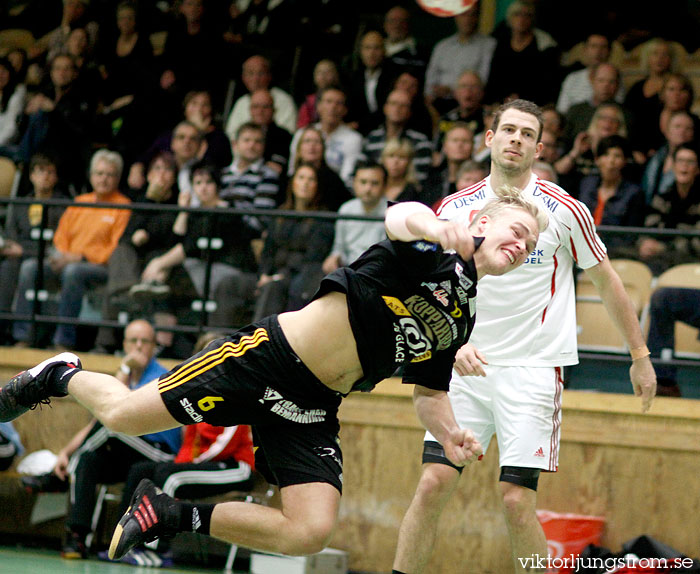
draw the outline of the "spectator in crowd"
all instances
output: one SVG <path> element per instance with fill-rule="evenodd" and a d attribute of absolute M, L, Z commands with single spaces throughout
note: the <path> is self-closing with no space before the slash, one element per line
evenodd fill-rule
<path fill-rule="evenodd" d="M 500 102 L 515 98 L 528 99 L 542 105 L 555 100 L 559 86 L 559 82 L 532 82 L 532 70 L 547 70 L 559 77 L 559 52 L 557 44 L 549 34 L 535 27 L 535 4 L 522 0 L 516 0 L 508 6 L 506 14 L 506 24 L 501 35 L 497 37 L 497 43 L 491 62 L 491 72 L 486 83 L 486 101 L 490 103 Z"/>
<path fill-rule="evenodd" d="M 81 189 L 86 155 L 89 153 L 92 121 L 96 101 L 82 90 L 76 81 L 77 73 L 73 59 L 69 54 L 59 54 L 49 64 L 49 80 L 39 87 L 38 91 L 28 97 L 25 113 L 28 117 L 27 124 L 18 146 L 10 153 L 5 153 L 17 161 L 28 162 L 33 154 L 39 151 L 61 158 L 61 169 L 70 183 Z M 64 152 L 68 149 L 72 151 L 68 154 Z"/>
<path fill-rule="evenodd" d="M 24 109 L 26 94 L 26 88 L 17 82 L 17 72 L 10 62 L 6 57 L 0 57 L 0 146 L 14 143 L 18 135 L 19 120 L 22 116 Z"/>
<path fill-rule="evenodd" d="M 217 126 L 214 120 L 211 98 L 208 91 L 191 91 L 183 99 L 183 107 L 184 117 L 181 123 L 159 135 L 131 166 L 128 180 L 129 186 L 133 189 L 141 189 L 145 184 L 145 168 L 156 154 L 163 151 L 171 151 L 175 153 L 173 145 L 182 133 L 187 134 L 186 146 L 178 154 L 178 162 L 181 166 L 194 160 L 204 159 L 222 168 L 229 165 L 232 160 L 231 144 L 225 132 Z M 196 138 L 192 134 L 192 127 L 198 132 Z M 190 125 L 187 129 L 183 129 L 183 121 Z M 188 180 L 189 176 L 185 174 L 182 179 Z M 176 147 L 183 148 L 178 143 Z"/>
<path fill-rule="evenodd" d="M 386 57 L 383 38 L 380 32 L 373 30 L 369 30 L 362 35 L 359 48 L 359 60 L 356 67 L 349 72 L 345 83 L 349 88 L 349 110 L 347 121 L 357 129 L 364 136 L 382 122 L 382 109 L 395 80 L 398 75 L 398 71 Z"/>
<path fill-rule="evenodd" d="M 454 96 L 458 106 L 439 117 L 436 136 L 434 142 L 434 150 L 441 149 L 445 133 L 450 129 L 455 122 L 465 123 L 474 134 L 482 133 L 485 129 L 484 122 L 484 108 L 483 104 L 484 92 L 484 85 L 478 74 L 472 70 L 467 70 L 461 73 L 454 90 Z"/>
<path fill-rule="evenodd" d="M 289 94 L 278 87 L 271 86 L 272 78 L 270 60 L 260 55 L 254 55 L 247 59 L 242 66 L 241 79 L 248 93 L 239 97 L 236 101 L 226 123 L 225 130 L 230 139 L 234 138 L 240 126 L 251 119 L 250 114 L 250 102 L 251 94 L 258 90 L 269 90 L 273 98 L 275 111 L 274 117 L 275 123 L 291 133 L 296 130 L 297 110 L 295 102 Z"/>
<path fill-rule="evenodd" d="M 455 96 L 452 91 L 457 84 L 460 74 L 466 70 L 473 70 L 478 74 L 482 83 L 486 86 L 492 67 L 491 63 L 497 41 L 492 37 L 478 33 L 478 26 L 481 6 L 477 3 L 470 9 L 454 17 L 456 33 L 438 42 L 433 48 L 426 72 L 425 87 L 425 97 L 442 114 L 455 106 Z"/>
<path fill-rule="evenodd" d="M 386 238 L 386 233 L 382 221 L 345 220 L 337 219 L 335 226 L 334 242 L 331 251 L 325 259 L 322 268 L 325 275 L 352 262 L 370 246 Z M 381 217 L 385 214 L 388 202 L 385 196 L 386 174 L 384 167 L 379 164 L 369 161 L 358 162 L 354 178 L 353 190 L 355 197 L 342 205 L 338 212 L 341 215 L 372 216 Z"/>
<path fill-rule="evenodd" d="M 483 112 L 484 129 L 482 132 L 475 134 L 474 141 L 474 147 L 473 158 L 477 161 L 489 164 L 491 151 L 489 147 L 486 144 L 486 133 L 491 127 L 496 109 L 499 107 L 495 105 L 484 105 Z"/>
<path fill-rule="evenodd" d="M 665 141 L 655 154 L 651 156 L 646 164 L 641 182 L 647 204 L 651 203 L 655 195 L 673 185 L 675 175 L 673 155 L 678 146 L 692 142 L 695 138 L 696 125 L 691 115 L 687 111 L 679 110 L 672 114 L 667 125 Z"/>
<path fill-rule="evenodd" d="M 321 59 L 315 66 L 313 70 L 313 78 L 314 92 L 307 95 L 299 109 L 296 127 L 299 129 L 318 122 L 319 118 L 317 108 L 317 104 L 321 92 L 326 88 L 340 85 L 340 77 L 338 68 L 335 62 L 329 59 Z"/>
<path fill-rule="evenodd" d="M 119 243 L 110 257 L 107 265 L 108 277 L 105 291 L 102 302 L 101 315 L 104 321 L 117 320 L 120 311 L 126 307 L 125 295 L 136 285 L 140 283 L 142 271 L 151 260 L 169 250 L 180 239 L 172 232 L 177 214 L 175 211 L 136 211 L 132 215 Z M 147 174 L 147 186 L 135 197 L 136 202 L 151 205 L 176 205 L 178 196 L 176 182 L 178 170 L 173 154 L 169 152 L 159 152 L 151 161 Z M 110 353 L 115 351 L 118 343 L 117 329 L 102 326 L 98 331 L 95 343 L 97 351 Z M 146 284 L 150 295 L 157 297 L 167 293 L 167 286 L 160 284 Z"/>
<path fill-rule="evenodd" d="M 368 134 L 363 142 L 362 151 L 363 158 L 373 161 L 378 163 L 383 147 L 389 139 L 408 139 L 414 147 L 414 158 L 413 163 L 416 173 L 416 178 L 420 184 L 425 181 L 428 176 L 432 161 L 432 143 L 425 135 L 408 127 L 411 116 L 411 98 L 409 94 L 400 90 L 394 90 L 389 95 L 384 106 L 384 122 Z"/>
<path fill-rule="evenodd" d="M 60 25 L 38 39 L 30 48 L 28 52 L 29 60 L 34 61 L 40 61 L 44 58 L 50 60 L 59 53 L 65 53 L 65 45 L 72 30 L 79 27 L 85 28 L 88 33 L 89 46 L 91 50 L 95 47 L 98 38 L 99 24 L 89 18 L 89 0 L 64 0 Z"/>
<path fill-rule="evenodd" d="M 407 139 L 389 139 L 381 152 L 380 162 L 387 171 L 387 179 L 385 191 L 385 197 L 391 202 L 408 201 L 421 201 L 420 188 L 415 175 L 415 169 L 413 165 L 414 151 L 412 143 Z"/>
<path fill-rule="evenodd" d="M 411 25 L 411 14 L 404 6 L 397 4 L 387 10 L 384 15 L 383 26 L 385 37 L 385 55 L 400 70 L 406 70 L 421 77 L 425 76 L 429 53 L 417 38 L 412 34 Z"/>
<path fill-rule="evenodd" d="M 16 47 L 8 51 L 5 56 L 12 66 L 15 71 L 17 84 L 23 87 L 26 93 L 28 58 L 26 50 L 22 48 Z"/>
<path fill-rule="evenodd" d="M 100 96 L 102 91 L 102 77 L 98 70 L 98 65 L 93 52 L 89 50 L 88 37 L 87 31 L 83 28 L 78 27 L 73 29 L 70 33 L 67 40 L 64 52 L 72 57 L 76 67 L 77 81 L 85 91 L 97 100 Z"/>
<path fill-rule="evenodd" d="M 257 284 L 257 299 L 253 321 L 257 321 L 268 315 L 299 309 L 309 302 L 319 286 L 323 276 L 322 263 L 333 245 L 334 221 L 309 218 L 277 218 L 271 225 L 266 236 L 260 260 L 260 274 Z M 297 168 L 288 185 L 286 198 L 280 209 L 303 213 L 328 209 L 323 203 L 316 170 L 312 165 L 302 163 Z"/>
<path fill-rule="evenodd" d="M 616 135 L 601 138 L 595 150 L 595 160 L 599 173 L 582 178 L 577 198 L 589 208 L 596 226 L 603 225 L 640 227 L 644 222 L 646 207 L 643 192 L 638 184 L 625 178 L 624 170 L 631 157 L 630 145 L 626 138 Z M 605 239 L 609 257 L 628 257 L 634 250 L 635 239 L 627 236 L 611 235 Z"/>
<path fill-rule="evenodd" d="M 295 51 L 288 48 L 298 42 L 296 21 L 299 16 L 299 4 L 288 0 L 277 0 L 273 2 L 262 0 L 238 0 L 229 4 L 230 8 L 228 13 L 236 30 L 240 33 L 242 47 L 245 55 L 256 54 L 263 54 L 269 59 L 282 67 L 291 67 Z"/>
<path fill-rule="evenodd" d="M 79 317 L 84 293 L 91 288 L 106 283 L 108 275 L 106 265 L 128 223 L 131 212 L 127 209 L 111 208 L 99 209 L 88 207 L 89 204 L 102 203 L 129 204 L 130 200 L 120 192 L 118 186 L 123 165 L 121 156 L 115 152 L 100 149 L 93 155 L 90 165 L 90 181 L 93 191 L 75 198 L 76 205 L 68 207 L 61 217 L 53 239 L 53 248 L 48 258 L 41 262 L 32 256 L 21 263 L 15 313 L 29 315 L 33 304 L 27 297 L 27 292 L 35 289 L 38 266 L 42 263 L 44 278 L 48 285 L 60 286 L 58 317 L 73 319 Z M 74 348 L 76 344 L 76 326 L 72 324 L 58 324 L 53 342 L 57 347 Z M 30 328 L 27 322 L 14 322 L 13 338 L 26 347 L 30 342 Z"/>
<path fill-rule="evenodd" d="M 442 150 L 443 160 L 438 166 L 432 169 L 430 175 L 424 183 L 422 194 L 423 201 L 431 206 L 443 198 L 457 191 L 457 173 L 462 163 L 472 158 L 474 146 L 474 134 L 466 124 L 456 122 L 447 132 L 444 139 Z"/>
<path fill-rule="evenodd" d="M 473 159 L 470 159 L 463 162 L 457 172 L 456 189 L 459 190 L 463 190 L 476 184 L 485 178 L 489 173 L 489 169 L 486 163 L 477 161 Z"/>
<path fill-rule="evenodd" d="M 549 163 L 541 160 L 537 160 L 533 165 L 532 170 L 535 175 L 540 178 L 540 179 L 558 184 L 558 176 L 553 166 Z"/>
<path fill-rule="evenodd" d="M 676 71 L 667 75 L 659 97 L 662 105 L 658 113 L 648 116 L 642 116 L 638 131 L 648 158 L 660 149 L 668 135 L 668 129 L 671 118 L 677 111 L 686 111 L 693 120 L 696 133 L 700 122 L 699 118 L 691 110 L 695 97 L 692 81 L 685 75 Z"/>
<path fill-rule="evenodd" d="M 399 90 L 408 93 L 411 98 L 411 117 L 407 127 L 424 134 L 431 140 L 434 138 L 434 132 L 439 116 L 436 110 L 430 105 L 426 104 L 423 94 L 422 79 L 416 72 L 405 69 L 399 73 L 394 83 L 393 90 Z"/>
<path fill-rule="evenodd" d="M 156 153 L 163 151 L 169 151 L 173 153 L 178 171 L 177 186 L 179 191 L 191 192 L 190 166 L 198 160 L 202 147 L 202 135 L 198 128 L 191 121 L 183 120 L 176 125 L 170 136 L 169 147 L 165 146 L 162 140 L 160 144 L 154 142 L 152 148 L 143 155 L 143 159 L 133 164 L 130 169 L 127 181 L 129 188 L 135 190 L 142 189 L 146 184 L 145 169 Z"/>
<path fill-rule="evenodd" d="M 625 98 L 625 105 L 634 115 L 636 121 L 651 127 L 656 127 L 650 125 L 659 114 L 662 107 L 661 94 L 667 78 L 676 69 L 675 54 L 669 41 L 665 39 L 657 37 L 645 43 L 641 56 L 640 64 L 645 73 L 644 77 L 632 84 Z"/>
<path fill-rule="evenodd" d="M 163 52 L 159 59 L 161 72 L 159 81 L 162 94 L 170 94 L 175 101 L 181 101 L 185 94 L 193 90 L 209 92 L 216 107 L 223 105 L 225 83 L 226 77 L 219 68 L 219 57 L 225 48 L 222 39 L 207 16 L 207 6 L 204 0 L 183 0 L 176 5 L 177 15 L 168 30 Z"/>
<path fill-rule="evenodd" d="M 329 87 L 320 92 L 317 107 L 320 121 L 312 126 L 323 135 L 325 146 L 324 158 L 328 166 L 338 174 L 348 188 L 352 187 L 353 174 L 356 163 L 361 153 L 362 145 L 362 135 L 357 131 L 343 122 L 347 112 L 347 97 L 343 90 L 337 87 Z M 291 167 L 296 165 L 295 153 L 303 130 L 297 130 L 293 137 L 290 149 L 290 168 L 287 175 L 292 175 Z"/>
<path fill-rule="evenodd" d="M 17 456 L 21 456 L 24 452 L 24 448 L 21 442 L 19 435 L 15 429 L 11 422 L 0 423 L 0 471 L 8 470 Z"/>
<path fill-rule="evenodd" d="M 257 266 L 250 242 L 256 235 L 256 231 L 242 221 L 240 216 L 231 216 L 181 211 L 178 215 L 173 228 L 181 240 L 165 253 L 150 260 L 142 274 L 143 281 L 167 283 L 173 269 L 183 265 L 196 292 L 196 297 L 216 301 L 216 308 L 208 317 L 208 325 L 227 327 L 245 324 L 250 318 L 252 300 L 257 279 Z M 199 208 L 220 209 L 230 205 L 219 196 L 220 183 L 219 171 L 216 167 L 205 162 L 200 162 L 191 167 L 192 187 L 198 199 Z M 178 202 L 181 207 L 190 207 L 189 194 L 180 193 Z M 201 238 L 208 238 L 206 245 L 202 245 Z M 178 292 L 180 286 L 173 286 L 172 291 Z"/>
<path fill-rule="evenodd" d="M 286 173 L 289 158 L 292 135 L 289 131 L 277 125 L 274 121 L 274 100 L 269 90 L 258 90 L 251 94 L 250 107 L 251 122 L 262 128 L 265 143 L 264 148 L 264 157 L 266 165 L 281 175 Z"/>
<path fill-rule="evenodd" d="M 697 147 L 689 144 L 681 144 L 672 153 L 675 181 L 671 186 L 652 198 L 644 223 L 644 228 L 659 229 L 700 230 L 700 186 Z M 697 262 L 700 255 L 700 239 L 696 237 L 647 237 L 639 237 L 637 254 L 639 259 L 648 264 L 655 276 L 675 265 L 691 262 Z"/>
<path fill-rule="evenodd" d="M 565 125 L 565 115 L 560 113 L 556 108 L 555 105 L 550 103 L 541 107 L 543 118 L 543 129 L 553 134 L 559 141 L 563 137 Z"/>
<path fill-rule="evenodd" d="M 116 33 L 101 33 L 98 54 L 99 70 L 102 77 L 102 88 L 100 96 L 104 128 L 103 136 L 110 147 L 120 152 L 129 166 L 134 160 L 134 150 L 144 149 L 157 135 L 157 125 L 149 108 L 154 104 L 155 88 L 155 63 L 152 45 L 148 35 L 139 24 L 137 8 L 136 4 L 130 0 L 123 0 L 116 6 Z"/>
<path fill-rule="evenodd" d="M 265 164 L 264 153 L 265 142 L 263 128 L 256 124 L 249 122 L 240 126 L 233 144 L 234 158 L 232 164 L 221 171 L 221 187 L 218 194 L 222 200 L 226 200 L 232 207 L 239 208 L 273 209 L 278 205 L 279 187 L 279 176 L 277 171 L 272 169 Z M 253 225 L 262 231 L 259 221 Z M 256 220 L 249 218 L 251 225 Z"/>
<path fill-rule="evenodd" d="M 45 228 L 52 231 L 56 229 L 63 210 L 58 207 L 47 208 L 39 204 L 17 204 L 12 207 L 1 236 L 3 245 L 0 249 L 0 275 L 3 279 L 0 283 L 0 312 L 11 312 L 17 284 L 20 266 L 24 260 L 38 257 L 38 239 L 41 234 L 41 228 L 44 209 L 48 209 L 46 216 Z M 67 197 L 58 190 L 58 176 L 56 162 L 51 158 L 43 154 L 35 154 L 31 159 L 28 169 L 32 189 L 30 195 L 38 200 Z M 0 320 L 0 338 L 3 343 L 10 343 L 12 339 L 10 333 L 10 321 Z"/>
<path fill-rule="evenodd" d="M 601 63 L 608 62 L 611 52 L 610 40 L 606 35 L 598 31 L 594 31 L 588 35 L 583 46 L 582 61 L 584 68 L 569 73 L 563 80 L 555 108 L 562 114 L 566 114 L 573 105 L 589 101 L 593 98 L 593 75 L 596 68 Z M 624 102 L 624 87 L 620 81 L 614 99 L 620 103 Z"/>
<path fill-rule="evenodd" d="M 596 109 L 586 129 L 578 133 L 573 141 L 572 147 L 559 159 L 554 164 L 555 169 L 561 180 L 562 184 L 566 184 L 569 189 L 578 190 L 582 178 L 597 171 L 594 152 L 602 138 L 614 135 L 618 135 L 624 137 L 628 136 L 626 121 L 624 114 L 620 105 L 614 102 L 600 104 Z"/>
<path fill-rule="evenodd" d="M 92 530 L 92 517 L 96 501 L 97 485 L 124 482 L 131 465 L 146 460 L 163 462 L 172 461 L 181 444 L 180 429 L 175 429 L 136 437 L 110 431 L 94 420 L 74 435 L 70 441 L 59 451 L 52 474 L 65 484 L 70 493 L 70 508 L 66 521 L 66 533 L 61 555 L 65 559 L 81 559 L 87 557 L 86 539 Z M 125 329 L 123 345 L 124 356 L 115 377 L 132 390 L 138 388 L 168 371 L 155 358 L 155 333 L 153 327 L 146 321 L 138 319 L 129 323 Z"/>
<path fill-rule="evenodd" d="M 700 289 L 668 287 L 657 289 L 652 295 L 650 305 L 649 330 L 647 343 L 652 357 L 662 361 L 654 363 L 657 376 L 657 396 L 681 397 L 681 390 L 677 380 L 677 368 L 664 362 L 675 357 L 675 322 L 679 321 L 695 328 L 700 328 Z"/>
<path fill-rule="evenodd" d="M 316 169 L 320 192 L 322 196 L 322 202 L 330 211 L 335 211 L 346 201 L 352 198 L 349 190 L 336 171 L 329 167 L 325 158 L 325 145 L 323 135 L 319 129 L 312 127 L 301 128 L 293 153 L 295 169 L 303 163 L 308 163 Z"/>
<path fill-rule="evenodd" d="M 542 132 L 541 141 L 543 145 L 539 157 L 539 159 L 553 166 L 560 159 L 562 152 L 560 144 L 555 134 L 545 128 Z"/>
<path fill-rule="evenodd" d="M 590 99 L 571 105 L 565 116 L 565 129 L 564 136 L 565 144 L 570 146 L 578 134 L 586 130 L 596 109 L 602 104 L 612 102 L 621 84 L 620 73 L 616 67 L 609 63 L 601 63 L 594 68 L 591 75 L 592 93 Z"/>

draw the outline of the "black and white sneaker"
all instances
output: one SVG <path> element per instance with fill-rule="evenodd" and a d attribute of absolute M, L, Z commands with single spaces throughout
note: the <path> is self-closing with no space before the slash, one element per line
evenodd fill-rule
<path fill-rule="evenodd" d="M 150 479 L 143 479 L 138 485 L 132 497 L 129 507 L 116 526 L 111 542 L 108 554 L 109 560 L 119 560 L 131 549 L 159 538 L 166 538 L 174 536 L 178 532 L 179 516 L 175 500 L 164 493 Z"/>
<path fill-rule="evenodd" d="M 68 352 L 64 352 L 46 360 L 34 367 L 20 373 L 11 379 L 0 391 L 0 422 L 8 422 L 40 404 L 49 404 L 52 396 L 61 397 L 67 394 L 56 390 L 56 386 L 52 380 L 52 371 L 59 366 L 64 366 L 74 369 L 81 369 L 82 365 L 77 355 Z"/>
<path fill-rule="evenodd" d="M 169 296 L 170 292 L 170 288 L 167 284 L 157 281 L 147 281 L 149 282 L 140 283 L 132 286 L 129 291 L 129 296 L 139 301 L 163 299 Z"/>

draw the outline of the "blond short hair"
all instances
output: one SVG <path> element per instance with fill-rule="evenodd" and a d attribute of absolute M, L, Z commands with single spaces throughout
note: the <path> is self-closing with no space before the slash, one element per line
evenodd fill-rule
<path fill-rule="evenodd" d="M 476 214 L 469 227 L 475 227 L 481 217 L 487 216 L 495 220 L 505 209 L 521 209 L 533 216 L 537 223 L 539 233 L 543 232 L 548 226 L 549 220 L 547 213 L 541 209 L 536 203 L 529 198 L 525 197 L 520 189 L 514 186 L 504 185 L 495 190 L 496 198 L 491 200 Z"/>

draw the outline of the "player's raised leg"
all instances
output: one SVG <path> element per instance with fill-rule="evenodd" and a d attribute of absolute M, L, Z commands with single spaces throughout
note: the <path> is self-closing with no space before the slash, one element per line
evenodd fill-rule
<path fill-rule="evenodd" d="M 215 504 L 198 504 L 177 500 L 165 494 L 148 479 L 144 479 L 135 491 L 129 508 L 120 521 L 114 533 L 109 550 L 109 558 L 118 560 L 131 548 L 157 538 L 171 536 L 184 531 L 195 531 L 253 549 L 290 555 L 307 555 L 319 552 L 328 545 L 336 523 L 341 493 L 330 484 L 318 482 L 293 485 L 281 488 L 281 509 L 273 508 L 245 502 L 230 502 Z"/>
<path fill-rule="evenodd" d="M 132 391 L 116 378 L 105 374 L 81 370 L 81 361 L 74 353 L 61 353 L 13 377 L 0 391 L 0 421 L 10 421 L 40 404 L 48 404 L 51 397 L 63 397 L 69 394 L 89 410 L 107 427 L 115 431 L 133 435 L 140 435 L 181 426 L 170 414 L 162 401 L 155 381 L 136 390 Z"/>

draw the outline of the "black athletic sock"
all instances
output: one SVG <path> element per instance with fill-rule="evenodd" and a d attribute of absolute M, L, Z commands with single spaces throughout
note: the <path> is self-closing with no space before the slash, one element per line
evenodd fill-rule
<path fill-rule="evenodd" d="M 82 370 L 74 365 L 57 365 L 51 370 L 50 377 L 53 394 L 60 397 L 68 395 L 67 387 L 69 382 L 74 375 Z"/>
<path fill-rule="evenodd" d="M 393 571 L 392 569 L 392 574 L 406 574 L 402 572 L 394 569 Z"/>
<path fill-rule="evenodd" d="M 215 504 L 211 503 L 193 503 L 178 501 L 178 505 L 180 505 L 180 530 L 184 532 L 195 532 L 206 535 L 210 534 L 211 517 Z"/>

